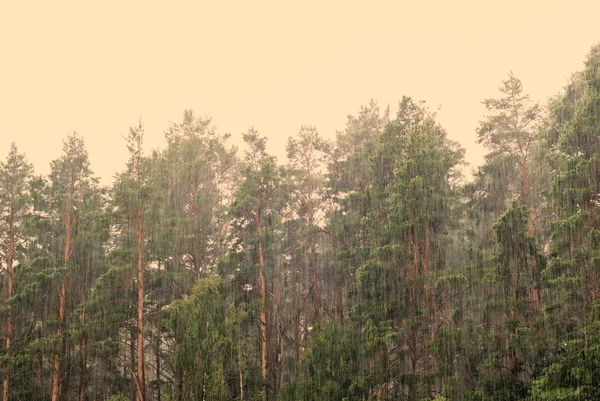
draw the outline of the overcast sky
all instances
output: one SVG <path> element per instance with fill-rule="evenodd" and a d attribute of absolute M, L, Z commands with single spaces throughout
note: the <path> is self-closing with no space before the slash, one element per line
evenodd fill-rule
<path fill-rule="evenodd" d="M 440 108 L 437 120 L 467 149 L 467 160 L 474 165 L 481 163 L 483 149 L 475 143 L 477 125 L 485 113 L 481 100 L 499 95 L 498 86 L 511 69 L 535 100 L 543 101 L 561 90 L 573 72 L 580 70 L 591 46 L 600 40 L 600 1 L 529 1 L 525 0 L 481 1 L 268 1 L 16 1 L 0 0 L 0 158 L 4 159 L 13 140 L 41 173 L 48 173 L 50 161 L 60 155 L 63 137 L 76 130 L 86 139 L 94 172 L 107 184 L 123 168 L 128 156 L 122 136 L 141 118 L 146 127 L 146 149 L 165 146 L 163 131 L 170 121 L 181 121 L 184 109 L 192 109 L 199 115 L 211 117 L 219 133 L 232 133 L 232 142 L 241 142 L 241 133 L 253 126 L 269 139 L 269 148 L 283 163 L 286 139 L 303 125 L 314 125 L 323 136 L 331 137 L 344 128 L 347 114 L 354 114 L 373 97 L 383 108 L 389 104 L 393 112 L 404 94 L 426 102 L 432 109 Z"/>

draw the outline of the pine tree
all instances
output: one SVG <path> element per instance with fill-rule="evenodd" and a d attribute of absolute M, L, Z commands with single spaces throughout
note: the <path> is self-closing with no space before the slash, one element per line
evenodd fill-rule
<path fill-rule="evenodd" d="M 71 260 L 74 251 L 83 232 L 77 232 L 81 217 L 81 211 L 86 209 L 86 203 L 96 195 L 97 179 L 93 175 L 84 142 L 82 137 L 74 133 L 63 142 L 63 153 L 59 158 L 52 161 L 49 186 L 49 206 L 51 213 L 57 217 L 60 223 L 56 228 L 57 236 L 51 240 L 51 247 L 55 256 L 55 260 L 63 265 L 56 270 L 60 279 L 59 292 L 59 304 L 58 325 L 56 336 L 60 341 L 60 347 L 56 348 L 53 360 L 54 369 L 52 385 L 52 400 L 56 401 L 61 398 L 66 388 L 63 381 L 63 360 L 67 354 L 68 339 L 67 332 L 69 277 L 74 270 L 74 265 Z"/>
<path fill-rule="evenodd" d="M 7 281 L 7 287 L 5 297 L 6 321 L 4 329 L 5 337 L 5 356 L 10 357 L 13 353 L 11 346 L 14 336 L 14 317 L 12 301 L 15 286 L 14 281 L 15 277 L 14 266 L 23 260 L 23 249 L 29 236 L 26 230 L 25 220 L 32 207 L 32 200 L 28 187 L 32 178 L 33 168 L 24 155 L 19 153 L 15 144 L 13 142 L 5 162 L 0 163 L 0 261 L 4 261 Z M 2 387 L 3 393 L 2 397 L 3 401 L 8 401 L 10 394 L 11 365 L 10 360 L 3 372 Z"/>
<path fill-rule="evenodd" d="M 157 190 L 152 168 L 148 158 L 144 157 L 142 148 L 144 133 L 144 128 L 140 120 L 138 125 L 130 128 L 126 141 L 130 155 L 126 171 L 118 175 L 114 187 L 113 199 L 117 212 L 117 230 L 131 248 L 130 260 L 135 272 L 134 287 L 137 299 L 136 304 L 135 351 L 136 357 L 135 374 L 133 378 L 138 400 L 142 401 L 146 399 L 145 327 L 145 300 L 146 296 L 145 271 L 148 263 L 147 256 L 147 242 L 158 212 L 158 200 L 160 195 Z M 131 344 L 135 341 L 132 335 Z"/>

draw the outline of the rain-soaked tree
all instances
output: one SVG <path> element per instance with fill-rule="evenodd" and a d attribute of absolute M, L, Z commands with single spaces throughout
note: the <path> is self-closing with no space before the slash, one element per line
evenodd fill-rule
<path fill-rule="evenodd" d="M 530 346 L 541 335 L 536 326 L 537 310 L 535 302 L 527 296 L 528 284 L 540 275 L 544 262 L 543 256 L 539 253 L 535 239 L 528 234 L 528 208 L 516 199 L 493 227 L 496 247 L 486 273 L 489 291 L 487 300 L 482 302 L 486 309 L 488 329 L 485 340 L 487 357 L 481 368 L 486 370 L 481 379 L 498 382 L 504 379 L 506 387 L 523 392 L 526 386 L 521 383 L 529 380 L 535 368 L 539 355 L 534 355 L 535 348 Z M 509 372 L 510 376 L 506 377 L 505 372 Z"/>
<path fill-rule="evenodd" d="M 548 323 L 550 342 L 555 348 L 561 348 L 565 340 L 580 339 L 586 334 L 585 328 L 599 319 L 598 304 L 600 297 L 600 124 L 600 45 L 595 45 L 587 58 L 584 70 L 574 76 L 562 95 L 551 102 L 549 134 L 550 157 L 553 170 L 551 187 L 549 191 L 554 218 L 551 224 L 551 252 L 548 267 L 544 273 L 546 278 L 552 285 L 552 292 L 548 300 Z"/>
<path fill-rule="evenodd" d="M 538 104 L 531 102 L 529 95 L 523 92 L 522 82 L 511 72 L 500 88 L 504 97 L 497 99 L 487 99 L 482 102 L 490 114 L 480 124 L 478 132 L 479 142 L 485 145 L 490 151 L 486 158 L 486 168 L 482 171 L 502 178 L 504 182 L 496 183 L 498 190 L 507 192 L 489 193 L 485 195 L 497 198 L 501 201 L 518 196 L 528 208 L 532 208 L 538 198 L 532 192 L 532 180 L 531 175 L 535 173 L 533 162 L 535 146 L 539 143 L 538 126 L 541 112 Z M 532 215 L 528 220 L 528 232 L 530 236 L 534 233 L 534 221 Z"/>
<path fill-rule="evenodd" d="M 422 106 L 405 97 L 395 120 L 389 124 L 378 142 L 378 147 L 370 165 L 371 176 L 368 191 L 373 199 L 365 216 L 365 231 L 371 233 L 362 247 L 368 256 L 357 270 L 358 281 L 357 300 L 349 316 L 357 323 L 348 323 L 353 346 L 362 347 L 363 360 L 370 362 L 350 379 L 354 394 L 358 397 L 366 391 L 370 397 L 417 399 L 419 377 L 435 376 L 434 352 L 429 353 L 428 347 L 444 324 L 444 309 L 450 307 L 452 298 L 460 292 L 465 280 L 461 275 L 449 270 L 444 257 L 448 240 L 447 233 L 452 228 L 453 206 L 457 200 L 453 179 L 455 167 L 462 159 L 462 150 L 445 138 L 445 133 Z M 310 384 L 317 369 L 327 369 L 329 356 L 321 361 L 311 358 L 311 364 L 290 390 L 297 394 L 303 394 L 301 399 L 314 399 L 315 392 L 307 393 L 308 389 L 301 383 Z M 318 336 L 307 352 L 323 349 Z M 319 380 L 336 380 L 327 374 Z M 330 338 L 324 341 L 338 341 L 340 338 Z M 349 236 L 357 235 L 350 231 Z"/>
<path fill-rule="evenodd" d="M 313 313 L 311 318 L 309 303 L 303 301 L 303 328 L 305 340 L 311 326 L 318 323 L 322 312 L 317 255 L 317 239 L 319 225 L 323 223 L 323 209 L 322 184 L 324 179 L 322 170 L 323 164 L 322 139 L 315 128 L 311 126 L 302 126 L 296 137 L 290 137 L 286 147 L 288 162 L 286 175 L 291 187 L 291 199 L 289 206 L 293 214 L 293 218 L 297 219 L 305 235 L 302 246 L 306 249 L 306 262 L 302 263 L 302 269 L 304 281 L 304 297 L 311 299 Z"/>
<path fill-rule="evenodd" d="M 6 316 L 2 329 L 4 339 L 4 346 L 6 362 L 2 380 L 2 401 L 8 401 L 11 375 L 11 367 L 15 362 L 10 359 L 14 354 L 11 348 L 14 334 L 14 317 L 12 299 L 14 295 L 15 264 L 22 263 L 23 259 L 23 250 L 30 235 L 26 230 L 26 219 L 32 208 L 32 200 L 28 185 L 32 179 L 33 168 L 24 155 L 20 153 L 13 142 L 5 162 L 0 162 L 0 261 L 3 265 L 6 279 L 6 292 L 3 297 L 5 301 L 2 305 L 2 314 Z"/>
<path fill-rule="evenodd" d="M 67 381 L 68 377 L 64 376 L 63 363 L 67 358 L 68 336 L 67 327 L 69 289 L 69 277 L 84 274 L 85 267 L 75 265 L 71 260 L 75 249 L 80 245 L 86 234 L 85 229 L 81 226 L 82 214 L 89 210 L 89 202 L 98 195 L 97 180 L 93 175 L 84 142 L 82 137 L 75 133 L 66 138 L 63 143 L 63 152 L 61 156 L 51 162 L 51 169 L 48 186 L 48 212 L 57 220 L 53 230 L 54 235 L 48 238 L 51 250 L 56 266 L 55 271 L 59 282 L 58 287 L 58 320 L 56 332 L 56 337 L 58 341 L 53 358 L 52 400 L 56 401 L 60 399 L 68 388 Z M 83 336 L 80 350 L 85 353 L 85 340 Z"/>
<path fill-rule="evenodd" d="M 165 341 L 161 341 L 160 316 L 172 301 L 190 293 L 195 282 L 201 277 L 214 273 L 219 262 L 224 256 L 226 249 L 224 245 L 229 219 L 225 212 L 230 202 L 236 180 L 235 158 L 236 148 L 229 148 L 225 145 L 229 135 L 218 135 L 209 118 L 196 117 L 192 110 L 185 110 L 182 123 L 171 123 L 165 133 L 167 149 L 154 152 L 152 164 L 159 186 L 155 189 L 162 193 L 157 227 L 151 235 L 152 258 L 156 261 L 158 269 L 152 272 L 150 279 L 154 290 L 154 304 L 156 320 L 155 340 L 156 372 L 159 377 L 161 361 L 159 356 L 162 342 L 177 349 L 184 326 L 172 325 L 171 330 L 165 333 Z M 184 373 L 180 365 L 171 362 L 172 358 L 162 362 L 164 375 L 172 374 L 178 387 L 186 387 Z M 160 383 L 155 390 L 160 394 Z"/>
<path fill-rule="evenodd" d="M 148 264 L 147 255 L 147 244 L 152 225 L 156 220 L 157 208 L 159 195 L 156 190 L 149 159 L 144 157 L 142 148 L 144 133 L 144 128 L 140 120 L 138 125 L 130 128 L 126 141 L 130 155 L 126 171 L 117 175 L 114 187 L 113 200 L 116 211 L 117 223 L 116 228 L 119 234 L 124 237 L 125 244 L 131 247 L 130 262 L 135 274 L 133 289 L 136 295 L 136 302 L 135 331 L 136 335 L 135 342 L 135 375 L 133 375 L 134 365 L 130 367 L 132 374 L 132 380 L 135 385 L 137 400 L 144 401 L 146 396 L 145 329 L 145 272 Z M 129 357 L 133 360 L 133 346 Z M 131 344 L 134 343 L 132 334 Z"/>
<path fill-rule="evenodd" d="M 347 300 L 347 290 L 353 286 L 354 271 L 356 267 L 364 262 L 365 252 L 365 245 L 369 243 L 372 233 L 367 231 L 365 223 L 367 214 L 371 207 L 371 182 L 373 178 L 371 171 L 371 157 L 374 155 L 379 138 L 389 122 L 389 109 L 382 114 L 377 103 L 372 100 L 368 106 L 362 106 L 358 116 L 349 115 L 345 130 L 337 133 L 336 143 L 325 143 L 324 150 L 326 157 L 328 172 L 326 182 L 327 225 L 324 230 L 331 242 L 331 272 L 333 289 L 334 313 L 339 322 L 343 323 L 346 308 L 344 304 Z"/>
<path fill-rule="evenodd" d="M 248 148 L 245 153 L 240 170 L 242 180 L 230 208 L 230 214 L 233 219 L 229 244 L 230 250 L 228 258 L 222 263 L 221 268 L 224 274 L 228 274 L 230 278 L 227 282 L 233 303 L 239 307 L 248 308 L 248 297 L 251 302 L 255 299 L 259 302 L 256 319 L 259 328 L 257 337 L 260 351 L 260 374 L 262 381 L 262 399 L 271 399 L 275 388 L 273 378 L 278 377 L 270 372 L 277 368 L 274 356 L 279 350 L 271 345 L 277 342 L 273 337 L 277 335 L 275 320 L 281 318 L 280 314 L 273 316 L 274 302 L 273 280 L 279 273 L 278 254 L 280 241 L 278 230 L 281 218 L 279 214 L 282 207 L 279 171 L 274 157 L 269 155 L 266 150 L 266 138 L 260 136 L 256 130 L 251 129 L 242 136 Z M 251 392 L 247 389 L 245 393 L 250 396 Z"/>
<path fill-rule="evenodd" d="M 227 149 L 225 145 L 228 135 L 218 135 L 209 118 L 198 118 L 189 110 L 184 112 L 183 123 L 172 123 L 165 133 L 167 148 L 161 155 L 161 161 L 165 164 L 166 180 L 162 187 L 169 195 L 165 198 L 163 214 L 171 236 L 169 253 L 173 260 L 174 268 L 182 268 L 190 272 L 196 278 L 208 273 L 214 268 L 223 251 L 219 243 L 223 240 L 226 223 L 223 213 L 231 196 L 231 187 L 234 182 L 235 148 Z"/>
<path fill-rule="evenodd" d="M 358 278 L 363 304 L 359 307 L 366 312 L 362 318 L 369 329 L 366 342 L 376 354 L 378 382 L 373 391 L 384 394 L 399 396 L 406 390 L 409 399 L 415 399 L 419 386 L 425 393 L 442 391 L 441 363 L 436 358 L 433 346 L 437 337 L 447 326 L 453 298 L 461 293 L 468 284 L 459 270 L 447 265 L 447 250 L 456 217 L 455 210 L 457 202 L 456 181 L 457 168 L 463 157 L 463 151 L 454 143 L 448 140 L 444 131 L 425 108 L 405 97 L 400 105 L 397 117 L 387 128 L 380 140 L 379 150 L 372 168 L 375 175 L 373 189 L 379 200 L 371 214 L 372 222 L 379 227 L 370 260 L 359 269 Z"/>
<path fill-rule="evenodd" d="M 488 113 L 478 125 L 479 140 L 489 152 L 472 182 L 463 186 L 459 172 L 464 151 L 452 141 L 425 105 L 404 96 L 393 119 L 373 101 L 348 118 L 345 129 L 332 141 L 323 140 L 313 127 L 305 126 L 287 142 L 288 163 L 282 167 L 266 150 L 266 140 L 253 129 L 242 135 L 248 150 L 240 160 L 208 119 L 186 110 L 180 123 L 170 123 L 165 132 L 166 147 L 143 156 L 143 124 L 131 127 L 126 138 L 130 159 L 109 190 L 97 186 L 82 138 L 74 133 L 63 142 L 63 154 L 52 162 L 49 177 L 32 177 L 32 168 L 13 144 L 5 162 L 0 163 L 0 331 L 1 400 L 248 400 L 441 400 L 598 399 L 600 266 L 600 46 L 594 46 L 583 69 L 545 109 L 530 101 L 513 73 L 501 84 L 501 97 L 484 101 Z"/>

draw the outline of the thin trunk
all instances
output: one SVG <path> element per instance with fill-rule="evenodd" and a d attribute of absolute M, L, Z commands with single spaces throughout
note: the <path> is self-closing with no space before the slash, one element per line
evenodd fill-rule
<path fill-rule="evenodd" d="M 47 391 L 51 391 L 51 384 L 46 389 L 46 384 L 44 380 L 43 370 L 44 360 L 44 352 L 39 352 L 37 360 L 37 364 L 38 382 L 40 391 L 46 392 Z M 38 340 L 40 340 L 46 336 L 45 327 L 46 329 L 45 320 L 44 309 L 42 308 L 40 312 L 41 329 L 39 335 Z"/>
<path fill-rule="evenodd" d="M 523 187 L 523 202 L 526 206 L 528 210 L 528 218 L 527 222 L 528 232 L 527 230 L 528 236 L 535 236 L 535 230 L 534 223 L 531 211 L 532 207 L 529 198 L 530 192 L 528 172 L 528 165 L 527 156 L 521 144 L 519 142 L 519 147 L 521 154 L 521 171 Z M 538 280 L 536 277 L 533 289 L 534 293 L 536 312 L 541 312 L 541 296 L 542 290 Z M 531 257 L 532 266 L 535 263 L 535 258 Z"/>
<path fill-rule="evenodd" d="M 242 348 L 239 344 L 238 347 L 238 365 L 239 385 L 240 397 L 240 401 L 244 401 L 244 391 L 243 378 L 242 365 L 243 361 L 242 356 Z"/>
<path fill-rule="evenodd" d="M 130 342 L 129 346 L 130 350 L 130 366 L 129 368 L 131 377 L 130 384 L 130 398 L 132 401 L 137 399 L 137 395 L 136 386 L 137 376 L 135 373 L 135 365 L 136 357 L 135 359 L 136 347 L 136 341 L 135 328 L 132 326 L 130 329 Z"/>
<path fill-rule="evenodd" d="M 10 299 L 13 295 L 13 265 L 15 245 L 14 218 L 14 210 L 11 208 L 8 233 L 9 241 L 6 257 L 7 285 L 7 296 L 6 298 L 8 302 L 7 309 L 7 327 L 5 345 L 6 354 L 9 355 L 11 343 L 13 336 L 13 325 L 12 304 L 10 303 Z M 10 381 L 10 365 L 8 365 L 3 373 L 3 401 L 8 401 Z"/>
<path fill-rule="evenodd" d="M 283 368 L 283 335 L 281 323 L 281 311 L 282 289 L 281 283 L 283 282 L 283 278 L 281 277 L 273 283 L 273 317 L 272 326 L 274 328 L 276 344 L 275 345 L 276 348 L 273 352 L 275 362 L 276 360 L 277 368 L 274 377 L 275 384 L 274 388 L 278 393 L 282 390 Z"/>
<path fill-rule="evenodd" d="M 425 300 L 427 309 L 429 314 L 431 342 L 435 337 L 435 315 L 433 301 L 433 297 L 431 293 L 431 287 L 429 275 L 430 244 L 430 229 L 429 222 L 425 220 L 425 246 L 423 258 L 423 271 L 425 278 Z"/>
<path fill-rule="evenodd" d="M 522 155 L 521 165 L 521 169 L 523 186 L 523 203 L 527 206 L 528 210 L 530 209 L 529 198 L 529 190 L 530 190 L 528 181 L 527 160 L 526 156 Z M 528 227 L 528 235 L 533 237 L 534 231 L 533 219 L 530 212 L 529 214 L 527 223 Z"/>
<path fill-rule="evenodd" d="M 434 301 L 434 296 L 432 292 L 432 288 L 429 275 L 430 251 L 430 247 L 431 237 L 429 221 L 427 219 L 424 223 L 425 231 L 425 246 L 423 258 L 423 266 L 425 278 L 425 300 L 429 315 L 430 329 L 430 340 L 432 343 L 435 339 L 436 333 L 436 323 Z M 435 390 L 440 394 L 442 385 L 440 378 L 436 377 L 434 380 L 434 384 Z M 435 356 L 428 357 L 429 361 L 429 365 L 430 373 L 434 369 L 435 363 Z M 427 204 L 425 199 L 425 208 Z"/>
<path fill-rule="evenodd" d="M 196 274 L 196 280 L 199 280 L 201 276 L 200 257 L 200 255 L 198 251 L 196 250 L 194 253 L 194 263 Z M 198 223 L 197 222 L 195 226 L 198 227 Z"/>
<path fill-rule="evenodd" d="M 161 391 L 161 359 L 160 355 L 161 347 L 161 325 L 162 317 L 159 309 L 156 315 L 156 328 L 157 332 L 156 337 L 155 360 L 156 366 L 156 372 L 157 394 L 157 401 L 161 401 L 162 396 Z M 159 262 L 158 267 L 158 273 L 160 276 L 161 270 L 161 266 Z"/>
<path fill-rule="evenodd" d="M 61 395 L 60 383 L 62 378 L 62 366 L 61 362 L 66 350 L 66 335 L 64 332 L 63 327 L 66 317 L 66 300 L 67 294 L 68 276 L 65 274 L 62 279 L 59 291 L 59 326 L 57 330 L 57 336 L 61 338 L 61 348 L 60 352 L 55 353 L 54 360 L 54 367 L 52 391 L 52 401 L 58 401 Z M 68 265 L 72 251 L 71 246 L 72 227 L 74 222 L 74 218 L 70 210 L 65 217 L 65 245 L 63 258 L 64 258 L 65 265 Z"/>
<path fill-rule="evenodd" d="M 79 387 L 79 401 L 85 401 L 86 397 L 87 361 L 87 337 L 85 333 L 86 316 L 85 311 L 82 312 L 81 321 L 83 327 L 84 325 L 84 333 L 80 340 L 80 351 L 81 355 L 80 366 L 81 373 Z M 83 276 L 81 294 L 81 299 L 84 304 L 86 300 L 86 276 L 87 271 L 83 270 Z"/>
<path fill-rule="evenodd" d="M 52 401 L 58 401 L 60 397 L 60 384 L 62 375 L 61 370 L 62 366 L 61 362 L 66 350 L 66 343 L 62 326 L 64 323 L 66 315 L 66 300 L 67 274 L 62 279 L 60 289 L 59 312 L 59 327 L 57 331 L 57 336 L 61 338 L 61 348 L 60 352 L 55 353 L 54 360 L 54 367 L 52 391 Z"/>
<path fill-rule="evenodd" d="M 175 363 L 175 369 L 174 376 L 173 380 L 175 381 L 175 399 L 178 401 L 183 401 L 184 372 L 182 369 L 181 364 Z M 175 319 L 173 330 L 173 334 L 175 345 L 175 349 L 180 345 L 182 340 L 178 325 Z"/>
<path fill-rule="evenodd" d="M 283 341 L 284 335 L 281 323 L 281 318 L 279 315 L 277 324 L 278 336 L 278 384 L 278 391 L 280 394 L 283 389 L 284 365 L 284 345 Z"/>
<path fill-rule="evenodd" d="M 102 399 L 106 399 L 108 396 L 108 389 L 107 376 L 109 369 L 109 363 L 108 356 L 105 356 L 102 360 L 102 369 L 101 384 L 100 384 Z"/>
<path fill-rule="evenodd" d="M 145 401 L 145 374 L 144 351 L 144 336 L 143 332 L 144 328 L 144 277 L 143 254 L 143 213 L 141 209 L 137 211 L 137 265 L 138 291 L 137 310 L 137 379 L 140 386 L 140 390 L 138 393 L 138 401 Z"/>
<path fill-rule="evenodd" d="M 512 297 L 513 306 L 512 304 L 510 315 L 511 321 L 511 326 L 509 342 L 510 341 L 514 342 L 516 334 L 516 324 L 517 316 L 516 312 L 518 305 L 518 292 L 520 279 L 521 267 L 517 269 Z M 511 361 L 511 371 L 513 375 L 514 380 L 518 380 L 518 360 L 515 346 L 512 343 L 509 348 L 509 352 Z"/>
<path fill-rule="evenodd" d="M 294 343 L 294 368 L 299 363 L 300 357 L 300 333 L 299 320 L 300 312 L 298 308 L 298 304 L 297 287 L 297 273 L 295 270 L 292 274 L 292 324 Z"/>
<path fill-rule="evenodd" d="M 311 223 L 310 249 L 311 253 L 310 261 L 312 276 L 313 297 L 315 316 L 315 321 L 318 322 L 320 315 L 320 301 L 318 279 L 317 275 L 316 258 L 316 242 L 314 228 Z"/>
<path fill-rule="evenodd" d="M 156 361 L 156 371 L 157 393 L 157 401 L 161 401 L 161 387 L 160 383 L 161 367 L 160 360 L 161 362 L 160 353 L 160 345 L 161 341 L 160 330 L 160 320 L 158 320 L 157 325 L 157 335 L 155 355 Z"/>
<path fill-rule="evenodd" d="M 340 275 L 338 271 L 337 258 L 337 251 L 336 240 L 332 235 L 332 248 L 334 264 L 333 268 L 334 284 L 334 298 L 336 314 L 339 323 L 343 326 L 344 320 L 343 300 L 341 279 Z"/>
<path fill-rule="evenodd" d="M 38 383 L 40 390 L 40 391 L 44 391 L 44 385 L 45 387 L 43 372 L 43 364 L 44 366 L 43 359 L 43 355 L 44 354 L 40 353 L 37 362 Z"/>
<path fill-rule="evenodd" d="M 416 308 L 417 299 L 416 288 L 418 284 L 419 268 L 419 245 L 417 241 L 416 229 L 412 226 L 411 233 L 411 245 L 413 252 L 413 278 L 415 285 L 409 289 L 409 301 L 411 313 L 414 313 L 414 309 Z M 409 336 L 409 347 L 411 363 L 411 377 L 409 387 L 409 395 L 408 397 L 410 401 L 416 401 L 416 379 L 417 361 L 419 357 L 419 353 L 417 349 L 417 341 L 416 336 L 417 334 L 415 328 L 411 328 Z"/>
<path fill-rule="evenodd" d="M 408 384 L 409 388 L 408 401 L 416 401 L 416 395 L 417 385 L 416 381 L 417 371 L 417 361 L 418 357 L 417 346 L 416 332 L 414 329 L 410 329 L 409 337 L 410 367 L 410 378 Z M 414 288 L 410 288 L 410 298 L 411 310 L 414 306 L 415 302 L 415 292 Z"/>
<path fill-rule="evenodd" d="M 261 348 L 261 371 L 263 382 L 263 400 L 267 400 L 267 380 L 268 376 L 267 357 L 268 335 L 267 330 L 267 296 L 265 275 L 264 268 L 264 254 L 261 236 L 261 224 L 260 217 L 261 203 L 260 205 L 261 198 L 259 192 L 258 203 L 256 210 L 255 220 L 257 228 L 259 265 L 259 284 L 261 305 L 260 308 L 260 326 Z"/>

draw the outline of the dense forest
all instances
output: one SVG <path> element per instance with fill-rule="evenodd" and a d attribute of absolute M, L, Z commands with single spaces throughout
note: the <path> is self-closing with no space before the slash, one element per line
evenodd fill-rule
<path fill-rule="evenodd" d="M 501 84 L 496 98 L 482 100 L 487 111 L 475 129 L 488 154 L 472 180 L 464 178 L 464 150 L 448 136 L 425 103 L 403 96 L 395 116 L 372 101 L 349 118 L 335 140 L 325 140 L 313 126 L 303 126 L 287 143 L 287 161 L 282 165 L 267 150 L 267 140 L 254 127 L 243 134 L 243 152 L 230 144 L 230 136 L 217 133 L 210 119 L 185 110 L 182 121 L 165 128 L 166 148 L 144 153 L 142 120 L 123 132 L 130 159 L 109 187 L 101 186 L 93 171 L 82 135 L 68 135 L 47 176 L 38 175 L 14 143 L 0 165 L 0 251 L 2 295 L 0 305 L 2 401 L 17 400 L 240 400 L 600 400 L 600 44 L 591 49 L 583 70 L 573 75 L 562 92 L 543 105 L 533 102 L 519 79 L 511 72 Z"/>

